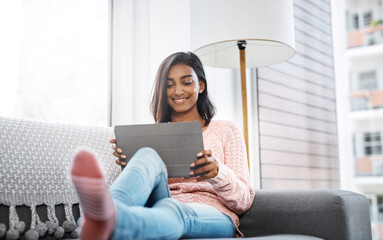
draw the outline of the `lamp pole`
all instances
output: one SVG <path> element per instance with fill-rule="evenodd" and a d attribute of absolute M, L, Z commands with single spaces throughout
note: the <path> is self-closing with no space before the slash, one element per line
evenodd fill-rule
<path fill-rule="evenodd" d="M 246 75 L 246 59 L 245 52 L 246 44 L 247 44 L 245 40 L 241 40 L 237 42 L 237 44 L 239 49 L 240 57 L 240 62 L 241 82 L 242 101 L 243 121 L 243 130 L 244 138 L 246 146 L 247 156 L 248 165 L 250 168 L 249 159 L 249 153 L 248 132 L 248 114 L 247 109 L 248 111 L 247 104 L 247 96 Z"/>

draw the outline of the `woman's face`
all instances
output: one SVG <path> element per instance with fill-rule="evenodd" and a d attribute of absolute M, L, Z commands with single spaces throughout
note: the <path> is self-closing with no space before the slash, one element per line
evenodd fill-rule
<path fill-rule="evenodd" d="M 192 67 L 184 64 L 178 64 L 170 68 L 167 81 L 167 101 L 169 105 L 172 109 L 174 113 L 184 113 L 189 112 L 193 110 L 197 110 L 197 103 L 199 92 L 204 90 L 204 83 L 199 81 L 197 76 Z"/>

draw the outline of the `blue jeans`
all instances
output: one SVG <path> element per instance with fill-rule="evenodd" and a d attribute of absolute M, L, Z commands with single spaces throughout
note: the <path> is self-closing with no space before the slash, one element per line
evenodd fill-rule
<path fill-rule="evenodd" d="M 110 192 L 114 200 L 117 210 L 117 219 L 115 229 L 111 239 L 176 239 L 180 238 L 217 237 L 234 237 L 236 229 L 231 219 L 227 216 L 214 208 L 204 204 L 190 203 L 184 203 L 172 198 L 168 185 L 167 172 L 166 167 L 158 154 L 152 148 L 142 148 L 130 159 L 128 164 L 110 187 Z"/>

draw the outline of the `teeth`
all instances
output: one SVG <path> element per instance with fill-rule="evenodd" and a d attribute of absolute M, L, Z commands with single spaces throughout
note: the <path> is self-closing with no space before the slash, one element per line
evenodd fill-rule
<path fill-rule="evenodd" d="M 183 99 L 174 99 L 175 103 L 177 103 L 177 104 L 185 102 L 186 98 L 181 98 Z"/>

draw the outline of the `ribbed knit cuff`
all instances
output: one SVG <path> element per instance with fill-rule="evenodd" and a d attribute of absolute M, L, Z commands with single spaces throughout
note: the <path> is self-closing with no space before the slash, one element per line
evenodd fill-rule
<path fill-rule="evenodd" d="M 228 179 L 230 173 L 228 172 L 230 171 L 226 165 L 218 161 L 219 168 L 217 176 L 216 176 L 213 178 L 208 179 L 208 181 L 212 184 L 219 184 L 225 183 Z"/>

